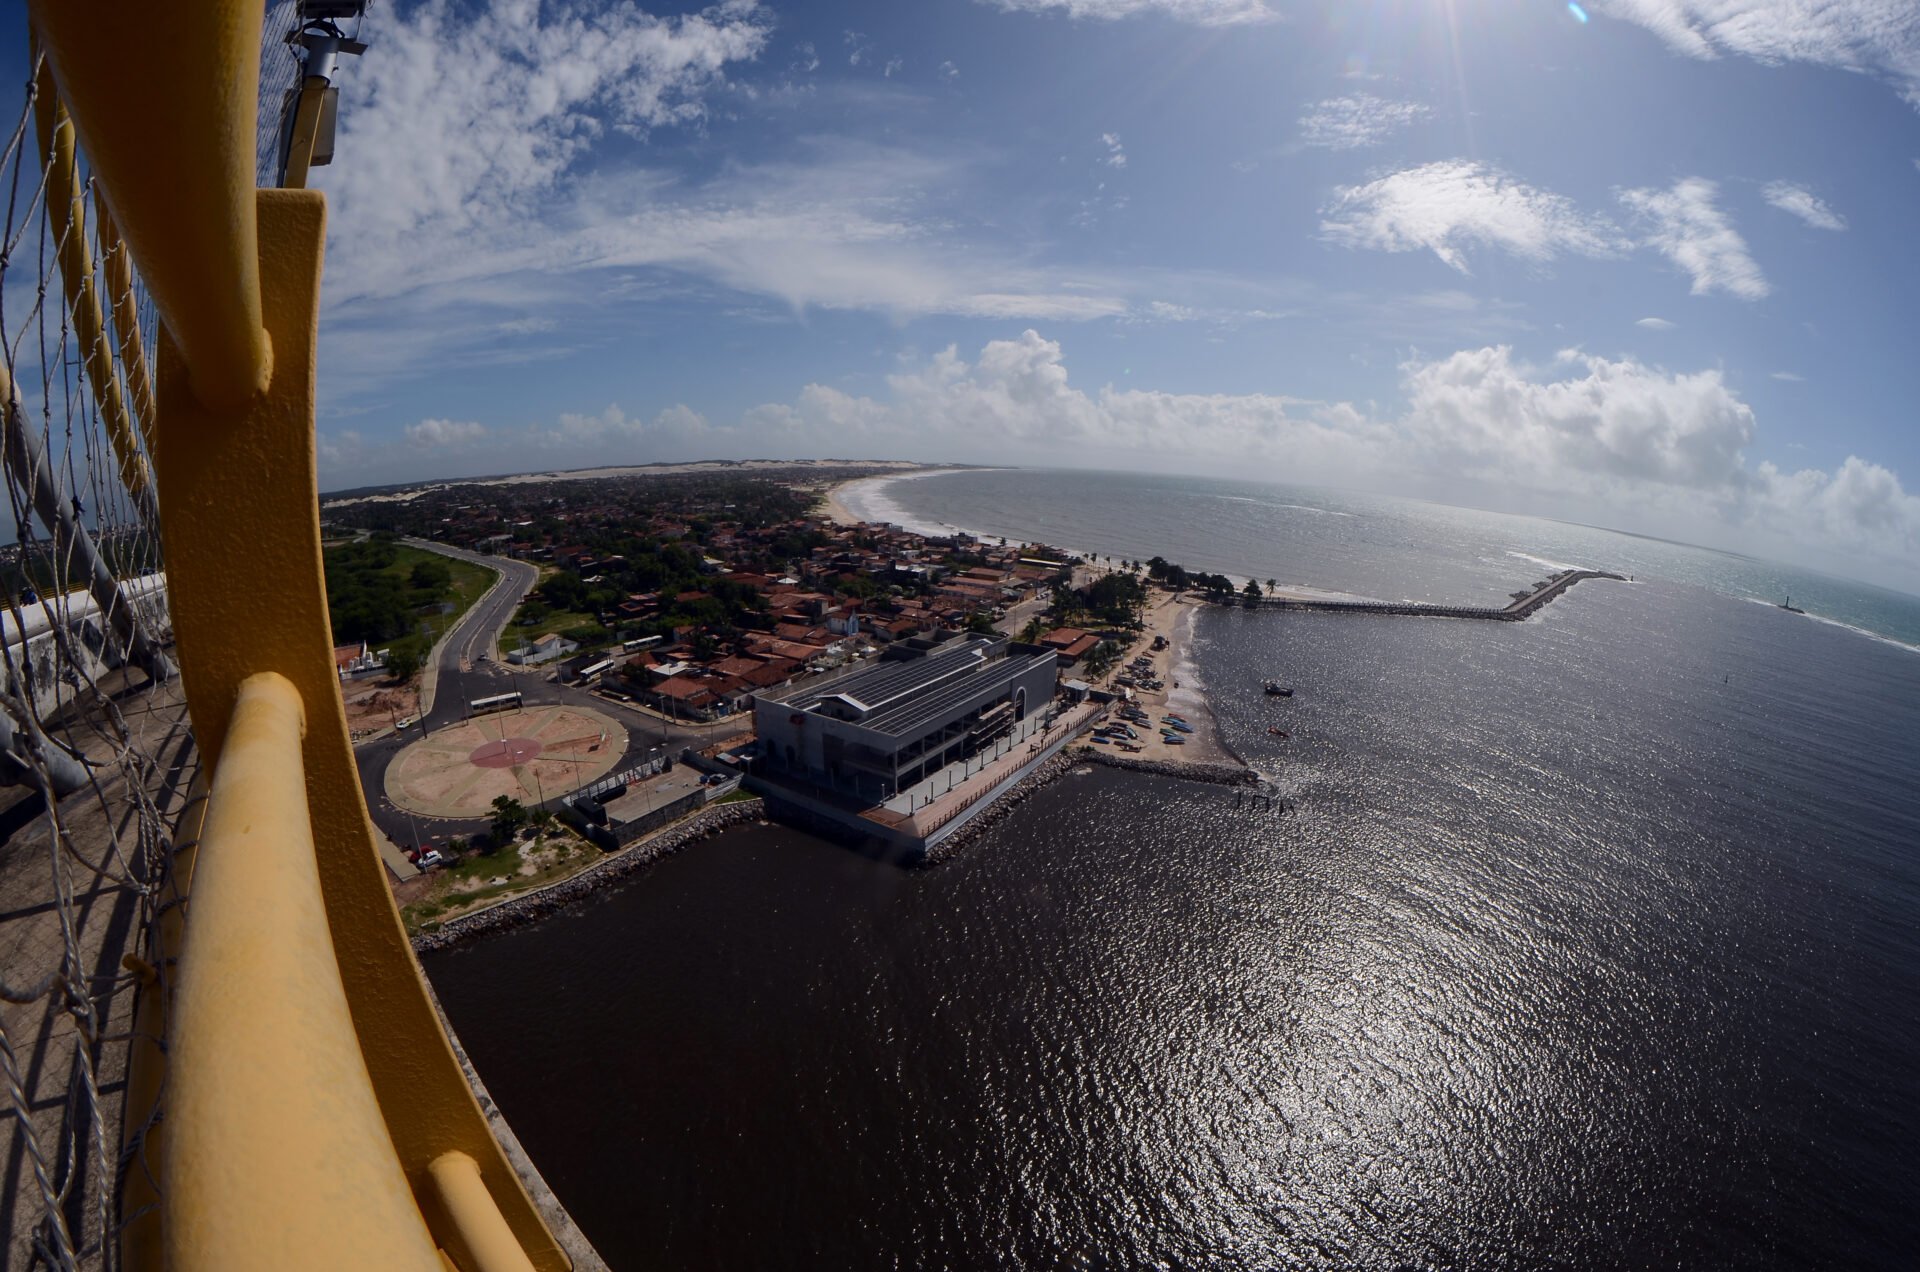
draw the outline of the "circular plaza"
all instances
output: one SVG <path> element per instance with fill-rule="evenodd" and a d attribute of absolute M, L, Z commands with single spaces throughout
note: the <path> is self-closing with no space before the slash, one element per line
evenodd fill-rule
<path fill-rule="evenodd" d="M 627 751 L 627 730 L 603 713 L 579 706 L 539 705 L 481 716 L 439 728 L 402 750 L 388 766 L 385 778 L 386 796 L 394 805 L 419 814 L 442 818 L 474 819 L 491 816 L 493 800 L 505 794 L 528 804 L 562 795 L 608 774 Z"/>

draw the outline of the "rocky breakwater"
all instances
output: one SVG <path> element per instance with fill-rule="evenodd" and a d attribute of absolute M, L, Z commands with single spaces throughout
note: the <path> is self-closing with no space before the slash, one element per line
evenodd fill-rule
<path fill-rule="evenodd" d="M 1149 760 L 1118 756 L 1087 747 L 1056 754 L 1000 797 L 987 809 L 947 838 L 928 847 L 919 864 L 933 866 L 949 861 L 980 835 L 994 826 L 1024 799 L 1072 770 L 1076 765 L 1088 761 L 1142 773 L 1229 786 L 1259 786 L 1261 778 L 1250 769 L 1234 764 Z"/>
<path fill-rule="evenodd" d="M 714 805 L 613 855 L 570 878 L 543 889 L 515 897 L 497 905 L 450 920 L 437 929 L 417 935 L 411 943 L 417 953 L 453 947 L 485 935 L 529 924 L 547 918 L 587 895 L 729 827 L 765 818 L 764 802 L 758 798 Z"/>
<path fill-rule="evenodd" d="M 1237 764 L 1171 761 L 1134 758 L 1088 748 L 1074 757 L 1116 768 L 1187 780 L 1234 786 L 1252 786 L 1261 783 L 1259 775 L 1250 769 Z"/>

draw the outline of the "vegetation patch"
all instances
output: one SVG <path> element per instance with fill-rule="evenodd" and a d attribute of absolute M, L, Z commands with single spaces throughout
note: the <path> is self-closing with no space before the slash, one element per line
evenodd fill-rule
<path fill-rule="evenodd" d="M 434 930 L 445 921 L 505 897 L 541 888 L 579 873 L 601 858 L 601 850 L 550 817 L 541 820 L 541 829 L 531 840 L 510 836 L 495 849 L 462 853 L 452 865 L 434 871 L 427 896 L 401 907 L 402 918 L 409 935 Z"/>
<path fill-rule="evenodd" d="M 376 534 L 364 540 L 326 548 L 323 553 L 334 644 L 365 643 L 389 650 L 388 669 L 403 680 L 417 670 L 436 641 L 498 578 L 491 569 L 397 542 L 392 535 Z"/>

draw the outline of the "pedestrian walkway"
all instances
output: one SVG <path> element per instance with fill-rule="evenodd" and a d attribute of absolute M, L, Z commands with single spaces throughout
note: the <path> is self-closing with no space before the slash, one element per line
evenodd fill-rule
<path fill-rule="evenodd" d="M 915 835 L 925 836 L 983 797 L 993 794 L 998 786 L 1034 760 L 1049 747 L 1080 732 L 1106 710 L 1102 704 L 1083 703 L 1067 709 L 1048 726 L 1040 716 L 1024 721 L 1021 735 L 989 757 L 953 764 L 881 806 L 906 819 L 898 824 Z"/>

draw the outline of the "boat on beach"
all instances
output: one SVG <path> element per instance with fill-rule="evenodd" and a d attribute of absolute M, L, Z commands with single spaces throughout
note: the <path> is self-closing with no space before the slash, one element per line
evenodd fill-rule
<path fill-rule="evenodd" d="M 1274 680 L 1269 680 L 1264 683 L 1264 691 L 1268 696 L 1285 697 L 1291 697 L 1294 691 L 1291 687 L 1285 686 Z"/>

